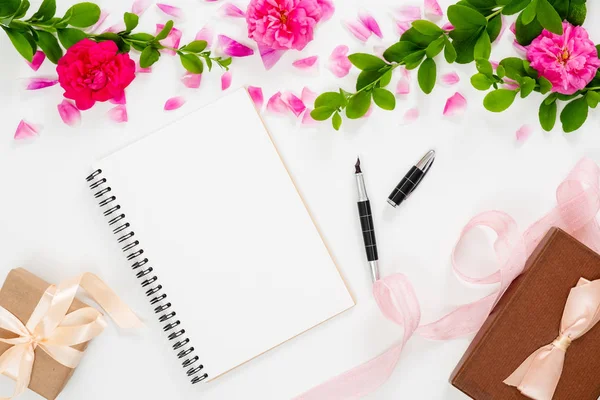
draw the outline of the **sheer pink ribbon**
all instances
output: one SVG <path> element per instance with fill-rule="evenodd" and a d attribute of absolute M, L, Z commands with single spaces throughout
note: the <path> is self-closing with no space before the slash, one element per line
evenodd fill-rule
<path fill-rule="evenodd" d="M 527 258 L 551 227 L 559 227 L 598 252 L 600 248 L 600 228 L 595 218 L 600 208 L 600 169 L 593 161 L 584 158 L 575 167 L 557 189 L 557 206 L 541 219 L 528 228 L 524 234 L 520 235 L 515 221 L 507 214 L 497 211 L 485 212 L 472 219 L 465 227 L 459 239 L 459 244 L 467 232 L 478 226 L 490 227 L 497 235 L 494 245 L 494 250 L 500 266 L 496 272 L 483 278 L 469 276 L 455 258 L 456 246 L 452 255 L 453 270 L 465 282 L 481 284 L 501 284 L 494 293 L 475 302 L 462 306 L 435 322 L 425 325 L 420 325 L 421 312 L 417 297 L 407 277 L 401 274 L 393 274 L 374 283 L 373 290 L 375 300 L 384 316 L 404 329 L 403 337 L 399 342 L 377 357 L 342 374 L 298 396 L 295 400 L 330 400 L 357 399 L 372 392 L 387 381 L 399 361 L 404 346 L 414 333 L 433 340 L 447 340 L 477 332 L 498 300 L 516 277 L 522 273 Z"/>
<path fill-rule="evenodd" d="M 558 338 L 552 343 L 542 347 L 529 356 L 503 383 L 516 387 L 523 395 L 536 400 L 551 400 L 558 385 L 563 369 L 566 352 L 571 342 L 583 336 L 600 321 L 600 280 L 591 282 L 581 277 L 576 287 L 571 290 L 564 309 Z"/>
<path fill-rule="evenodd" d="M 38 346 L 58 362 L 70 368 L 75 368 L 84 353 L 69 346 L 86 342 L 99 335 L 104 329 L 106 325 L 102 314 L 93 307 L 85 307 L 67 314 L 79 288 L 84 289 L 92 299 L 98 303 L 120 328 L 136 328 L 142 325 L 141 321 L 101 279 L 89 272 L 82 275 L 65 281 L 58 285 L 52 285 L 48 287 L 28 321 L 25 325 L 12 313 L 0 306 L 0 327 L 19 336 L 15 338 L 0 338 L 0 341 L 12 345 L 0 358 L 0 374 L 10 374 L 16 370 L 16 386 L 12 397 L 1 397 L 0 400 L 9 400 L 24 392 L 29 385 L 35 359 L 35 350 Z"/>

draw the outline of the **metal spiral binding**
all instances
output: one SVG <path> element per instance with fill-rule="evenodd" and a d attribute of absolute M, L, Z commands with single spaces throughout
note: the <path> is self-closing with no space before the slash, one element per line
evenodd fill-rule
<path fill-rule="evenodd" d="M 139 241 L 135 239 L 135 234 L 121 209 L 116 197 L 112 192 L 112 188 L 108 184 L 106 178 L 102 177 L 102 170 L 98 169 L 86 178 L 95 198 L 99 200 L 99 205 L 115 235 L 119 235 L 117 241 L 123 245 L 122 250 L 126 255 L 128 261 L 134 261 L 131 267 L 138 279 L 157 315 L 160 323 L 168 323 L 162 327 L 164 331 L 168 333 L 168 340 L 174 341 L 173 350 L 177 352 L 177 356 L 182 362 L 182 367 L 187 369 L 186 373 L 191 379 L 191 383 L 195 384 L 204 380 L 209 376 L 205 373 L 200 374 L 204 367 L 199 363 L 199 357 L 194 354 L 195 350 L 191 344 L 189 338 L 185 337 L 185 330 L 181 326 L 181 321 L 176 319 L 176 312 L 171 310 L 172 304 L 166 300 L 168 295 L 163 292 L 163 286 L 158 283 L 158 278 L 153 272 L 153 267 L 146 265 L 150 262 L 147 257 L 143 257 L 144 253 Z"/>

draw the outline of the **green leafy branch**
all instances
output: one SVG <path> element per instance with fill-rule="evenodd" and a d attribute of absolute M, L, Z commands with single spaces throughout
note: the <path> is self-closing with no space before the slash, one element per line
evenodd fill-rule
<path fill-rule="evenodd" d="M 207 49 L 207 41 L 194 41 L 178 48 L 173 48 L 162 45 L 160 41 L 166 38 L 173 28 L 173 21 L 168 21 L 160 32 L 156 35 L 145 33 L 133 33 L 134 29 L 138 26 L 139 18 L 135 13 L 124 13 L 125 30 L 115 33 L 107 32 L 100 34 L 86 33 L 81 28 L 89 28 L 100 20 L 101 10 L 96 4 L 85 2 L 76 4 L 69 8 L 63 17 L 56 17 L 56 0 L 44 0 L 37 11 L 27 19 L 24 19 L 30 7 L 30 0 L 0 0 L 0 26 L 5 32 L 18 52 L 30 62 L 39 47 L 51 62 L 57 63 L 64 53 L 62 48 L 66 49 L 86 38 L 97 42 L 106 41 L 114 41 L 120 52 L 127 53 L 134 49 L 141 52 L 140 65 L 143 68 L 149 67 L 159 60 L 161 55 L 160 50 L 167 49 L 177 53 L 184 68 L 192 73 L 199 74 L 203 72 L 205 63 L 210 71 L 215 63 L 222 68 L 228 70 L 232 58 L 213 57 Z"/>

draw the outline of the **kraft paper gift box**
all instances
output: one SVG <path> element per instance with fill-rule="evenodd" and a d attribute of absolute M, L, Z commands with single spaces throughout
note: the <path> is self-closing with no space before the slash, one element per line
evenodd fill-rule
<path fill-rule="evenodd" d="M 530 256 L 524 273 L 512 283 L 476 336 L 451 376 L 451 384 L 475 400 L 523 400 L 528 399 L 515 388 L 503 383 L 527 357 L 542 346 L 552 343 L 558 337 L 563 311 L 570 291 L 582 277 L 590 281 L 600 279 L 600 256 L 561 230 L 553 228 Z M 573 342 L 567 350 L 563 372 L 552 400 L 597 400 L 600 396 L 600 326 L 595 326 L 586 334 Z"/>

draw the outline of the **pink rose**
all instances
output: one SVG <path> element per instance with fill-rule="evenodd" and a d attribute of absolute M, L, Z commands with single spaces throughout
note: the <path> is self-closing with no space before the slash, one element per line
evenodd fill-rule
<path fill-rule="evenodd" d="M 302 50 L 313 39 L 314 29 L 317 23 L 323 19 L 328 19 L 333 13 L 334 8 L 331 0 L 251 0 L 246 13 L 246 18 L 248 26 L 248 36 L 259 44 L 274 50 L 284 50 L 293 49 Z"/>
<path fill-rule="evenodd" d="M 135 79 L 135 62 L 131 60 L 128 54 L 119 54 L 117 46 L 113 41 L 106 41 L 97 43 L 85 38 L 68 49 L 66 53 L 58 62 L 57 70 L 60 84 L 65 91 L 64 97 L 75 101 L 77 108 L 84 110 L 91 108 L 97 101 L 102 102 L 113 99 L 123 98 L 125 88 Z"/>
<path fill-rule="evenodd" d="M 574 26 L 567 22 L 563 22 L 563 35 L 558 35 L 545 30 L 531 44 L 527 50 L 527 59 L 531 62 L 531 67 L 538 71 L 541 76 L 546 78 L 552 83 L 554 92 L 570 95 L 586 87 L 595 76 L 600 64 L 597 50 L 584 27 Z"/>

